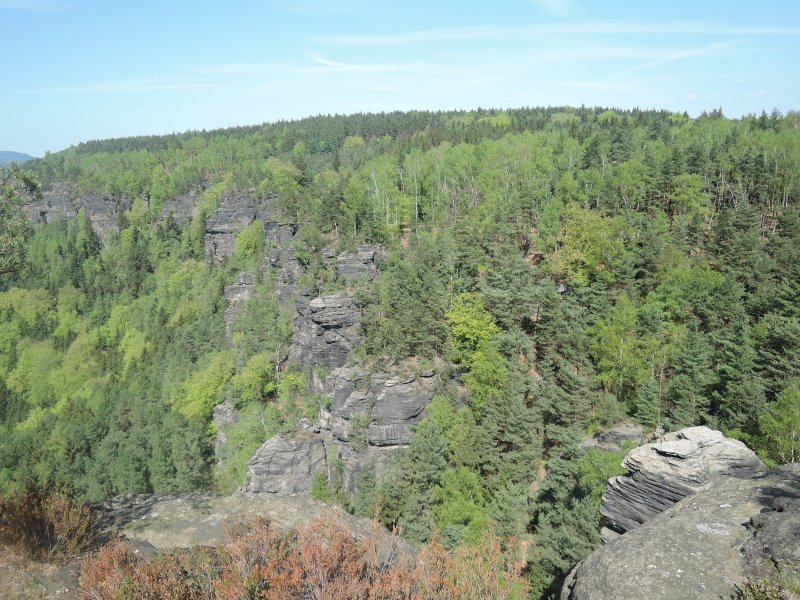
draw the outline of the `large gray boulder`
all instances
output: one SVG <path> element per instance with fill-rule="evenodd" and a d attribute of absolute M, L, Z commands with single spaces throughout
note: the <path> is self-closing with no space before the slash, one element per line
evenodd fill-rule
<path fill-rule="evenodd" d="M 562 589 L 561 600 L 639 600 L 643 598 L 673 600 L 737 598 L 749 583 L 763 578 L 776 582 L 785 577 L 798 577 L 800 564 L 800 464 L 792 464 L 766 472 L 757 472 L 748 478 L 723 476 L 713 478 L 708 487 L 686 498 L 593 553 L 573 570 Z M 787 590 L 784 598 L 798 597 Z"/>
<path fill-rule="evenodd" d="M 634 529 L 684 498 L 708 488 L 714 478 L 724 475 L 739 477 L 748 477 L 764 466 L 757 456 L 740 441 L 724 437 L 719 431 L 714 431 L 706 427 L 690 427 L 677 432 L 668 434 L 656 443 L 645 444 L 630 451 L 622 464 L 630 473 L 610 479 L 606 492 L 603 497 L 601 511 L 608 525 L 603 536 L 605 541 L 614 538 L 614 532 L 619 534 Z"/>
<path fill-rule="evenodd" d="M 327 472 L 326 449 L 322 439 L 310 432 L 300 431 L 290 436 L 276 435 L 263 444 L 248 463 L 249 480 L 243 489 L 247 492 L 263 492 L 275 494 L 304 494 L 310 491 L 314 478 L 317 474 Z"/>

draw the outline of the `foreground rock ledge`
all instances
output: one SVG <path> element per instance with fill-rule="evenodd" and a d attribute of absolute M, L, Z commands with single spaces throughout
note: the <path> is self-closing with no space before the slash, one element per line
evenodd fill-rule
<path fill-rule="evenodd" d="M 715 480 L 710 487 L 686 498 L 595 552 L 579 564 L 566 581 L 561 594 L 562 600 L 608 600 L 737 598 L 748 580 L 764 578 L 772 580 L 798 574 L 800 567 L 800 464 L 793 464 L 753 475 L 747 479 L 724 477 Z"/>

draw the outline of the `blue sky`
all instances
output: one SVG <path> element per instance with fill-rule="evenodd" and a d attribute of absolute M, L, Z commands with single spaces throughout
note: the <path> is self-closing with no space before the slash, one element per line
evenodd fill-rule
<path fill-rule="evenodd" d="M 393 0 L 280 0 L 256 2 L 155 1 L 0 0 L 0 28 L 4 58 L 0 80 L 0 148 L 41 155 L 85 140 L 251 124 L 318 114 L 389 110 L 572 105 L 660 108 L 696 113 L 721 106 L 729 117 L 760 111 L 800 109 L 800 1 L 702 1 L 496 0 L 492 2 Z"/>

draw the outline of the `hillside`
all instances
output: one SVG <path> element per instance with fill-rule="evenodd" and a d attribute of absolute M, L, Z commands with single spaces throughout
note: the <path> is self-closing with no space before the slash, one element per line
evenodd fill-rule
<path fill-rule="evenodd" d="M 773 113 L 733 120 L 716 111 L 696 117 L 662 111 L 556 108 L 338 115 L 225 130 L 89 142 L 29 163 L 44 185 L 43 198 L 24 207 L 32 223 L 24 269 L 0 276 L 0 487 L 6 493 L 34 480 L 71 488 L 80 500 L 100 501 L 122 494 L 199 491 L 310 495 L 397 528 L 413 544 L 440 540 L 446 549 L 477 547 L 494 531 L 511 554 L 522 553 L 533 598 L 557 596 L 564 576 L 600 544 L 601 502 L 608 478 L 620 473 L 621 447 L 581 449 L 582 439 L 624 421 L 639 423 L 647 434 L 704 424 L 748 443 L 768 465 L 796 461 L 800 408 L 800 115 Z"/>
<path fill-rule="evenodd" d="M 28 155 L 28 154 L 10 151 L 4 151 L 0 150 L 0 166 L 9 164 L 13 162 L 24 163 L 35 159 L 35 157 Z"/>

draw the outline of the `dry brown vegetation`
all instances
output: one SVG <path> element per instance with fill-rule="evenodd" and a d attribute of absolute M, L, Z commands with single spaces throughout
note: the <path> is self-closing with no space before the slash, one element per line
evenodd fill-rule
<path fill-rule="evenodd" d="M 91 511 L 87 506 L 75 504 L 69 491 L 50 489 L 46 487 L 30 485 L 22 491 L 12 493 L 4 497 L 0 495 L 0 544 L 14 548 L 22 554 L 32 559 L 66 563 L 89 549 L 96 539 L 97 532 Z"/>
<path fill-rule="evenodd" d="M 210 548 L 195 548 L 165 552 L 146 562 L 131 556 L 122 540 L 114 540 L 86 558 L 81 575 L 82 597 L 86 600 L 110 600 L 122 597 L 149 598 L 213 598 L 223 600 L 255 599 L 276 600 L 434 600 L 469 599 L 495 600 L 526 597 L 526 586 L 518 565 L 502 552 L 498 540 L 489 538 L 480 547 L 462 548 L 451 556 L 436 538 L 422 549 L 414 565 L 399 559 L 392 553 L 381 552 L 374 542 L 354 538 L 343 524 L 330 520 L 321 520 L 296 532 L 279 532 L 264 518 L 252 522 L 236 524 L 228 529 L 226 544 Z"/>

